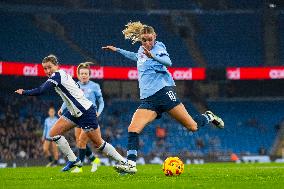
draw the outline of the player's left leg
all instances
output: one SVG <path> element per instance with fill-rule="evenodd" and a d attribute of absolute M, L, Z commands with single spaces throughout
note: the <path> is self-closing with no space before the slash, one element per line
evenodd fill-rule
<path fill-rule="evenodd" d="M 53 155 L 54 159 L 53 162 L 53 166 L 57 166 L 58 162 L 59 155 L 58 150 L 58 148 L 55 142 L 53 142 L 51 143 L 52 147 Z"/>
<path fill-rule="evenodd" d="M 124 163 L 126 162 L 125 158 L 122 157 L 116 150 L 113 146 L 102 139 L 101 134 L 100 128 L 98 127 L 99 128 L 88 130 L 87 132 L 85 129 L 86 134 L 89 138 L 94 144 L 96 148 L 104 154 L 111 158 L 120 163 L 122 162 Z"/>
<path fill-rule="evenodd" d="M 223 120 L 216 115 L 209 111 L 205 112 L 205 114 L 201 114 L 197 115 L 193 118 L 190 116 L 182 103 L 181 103 L 168 111 L 169 115 L 175 119 L 183 125 L 183 126 L 192 131 L 197 131 L 197 129 L 205 125 L 206 124 L 211 122 L 214 125 L 219 128 L 224 128 L 224 124 Z"/>
<path fill-rule="evenodd" d="M 50 145 L 51 141 L 45 140 L 44 139 L 43 145 L 43 149 L 45 156 L 45 158 L 46 156 L 49 162 L 46 166 L 46 167 L 50 167 L 52 163 L 53 159 L 50 152 Z"/>

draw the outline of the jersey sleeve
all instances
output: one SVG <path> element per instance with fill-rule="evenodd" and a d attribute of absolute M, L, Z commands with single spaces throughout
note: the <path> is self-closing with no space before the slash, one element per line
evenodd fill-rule
<path fill-rule="evenodd" d="M 132 52 L 124 50 L 124 49 L 117 48 L 117 52 L 121 54 L 125 57 L 131 60 L 136 61 L 138 60 L 137 55 L 137 53 Z"/>
<path fill-rule="evenodd" d="M 155 52 L 155 56 L 159 56 L 160 57 L 165 56 L 169 56 L 168 51 L 167 53 L 166 46 L 161 42 L 159 42 L 158 47 L 159 47 L 157 51 Z"/>
<path fill-rule="evenodd" d="M 101 89 L 99 85 L 97 86 L 97 90 L 95 90 L 95 92 L 96 98 L 98 102 L 98 108 L 97 112 L 98 110 L 98 114 L 99 116 L 102 112 L 104 108 L 104 101 L 102 95 Z"/>
<path fill-rule="evenodd" d="M 45 118 L 43 129 L 43 136 L 41 137 L 45 138 L 46 134 L 46 129 L 47 131 L 46 127 L 47 129 L 47 123 L 45 122 L 47 122 Z"/>
<path fill-rule="evenodd" d="M 169 55 L 164 44 L 160 42 L 159 42 L 158 46 L 158 50 L 154 53 L 153 54 L 153 59 L 157 61 L 165 66 L 170 66 L 172 65 L 171 58 L 170 60 Z"/>
<path fill-rule="evenodd" d="M 45 92 L 55 87 L 55 84 L 52 82 L 48 80 L 47 81 L 40 86 L 40 87 L 29 90 L 24 90 L 22 94 L 24 95 L 31 96 L 36 96 L 40 95 Z"/>
<path fill-rule="evenodd" d="M 59 72 L 54 72 L 56 73 L 53 73 L 49 79 L 46 81 L 49 81 L 53 83 L 57 86 L 57 85 L 61 84 L 61 76 Z"/>

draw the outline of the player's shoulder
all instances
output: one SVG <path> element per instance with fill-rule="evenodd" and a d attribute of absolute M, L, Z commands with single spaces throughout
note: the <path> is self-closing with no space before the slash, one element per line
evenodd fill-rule
<path fill-rule="evenodd" d="M 93 81 L 89 81 L 90 85 L 94 87 L 98 87 L 97 88 L 101 86 L 97 83 Z"/>
<path fill-rule="evenodd" d="M 57 71 L 53 73 L 50 77 L 53 78 L 60 78 L 66 75 L 67 73 L 63 70 L 57 70 Z"/>
<path fill-rule="evenodd" d="M 166 47 L 164 43 L 159 41 L 156 41 L 155 46 L 166 49 Z"/>

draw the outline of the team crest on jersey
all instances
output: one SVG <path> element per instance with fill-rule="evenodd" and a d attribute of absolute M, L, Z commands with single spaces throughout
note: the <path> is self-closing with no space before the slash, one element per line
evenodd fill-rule
<path fill-rule="evenodd" d="M 139 57 L 137 62 L 138 66 L 142 65 L 147 59 L 148 58 L 145 54 L 141 53 L 137 56 Z"/>

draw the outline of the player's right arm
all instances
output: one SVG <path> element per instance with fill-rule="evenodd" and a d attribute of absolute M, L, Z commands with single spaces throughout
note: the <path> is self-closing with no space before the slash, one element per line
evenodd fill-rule
<path fill-rule="evenodd" d="M 56 72 L 52 74 L 52 75 L 47 81 L 43 83 L 40 87 L 29 90 L 19 89 L 15 91 L 17 93 L 21 95 L 33 96 L 37 96 L 42 94 L 43 93 L 52 89 L 59 84 L 60 84 L 61 80 L 60 74 L 57 72 Z"/>
<path fill-rule="evenodd" d="M 45 92 L 55 87 L 55 84 L 49 81 L 47 81 L 40 86 L 40 87 L 29 90 L 19 89 L 15 91 L 17 93 L 21 95 L 33 96 L 37 96 L 40 95 Z"/>
<path fill-rule="evenodd" d="M 102 47 L 102 49 L 109 50 L 114 51 L 112 52 L 117 52 L 121 54 L 125 57 L 131 60 L 136 61 L 138 60 L 137 55 L 137 53 L 132 52 L 124 50 L 125 49 L 121 49 L 113 46 L 104 46 L 106 47 Z"/>

